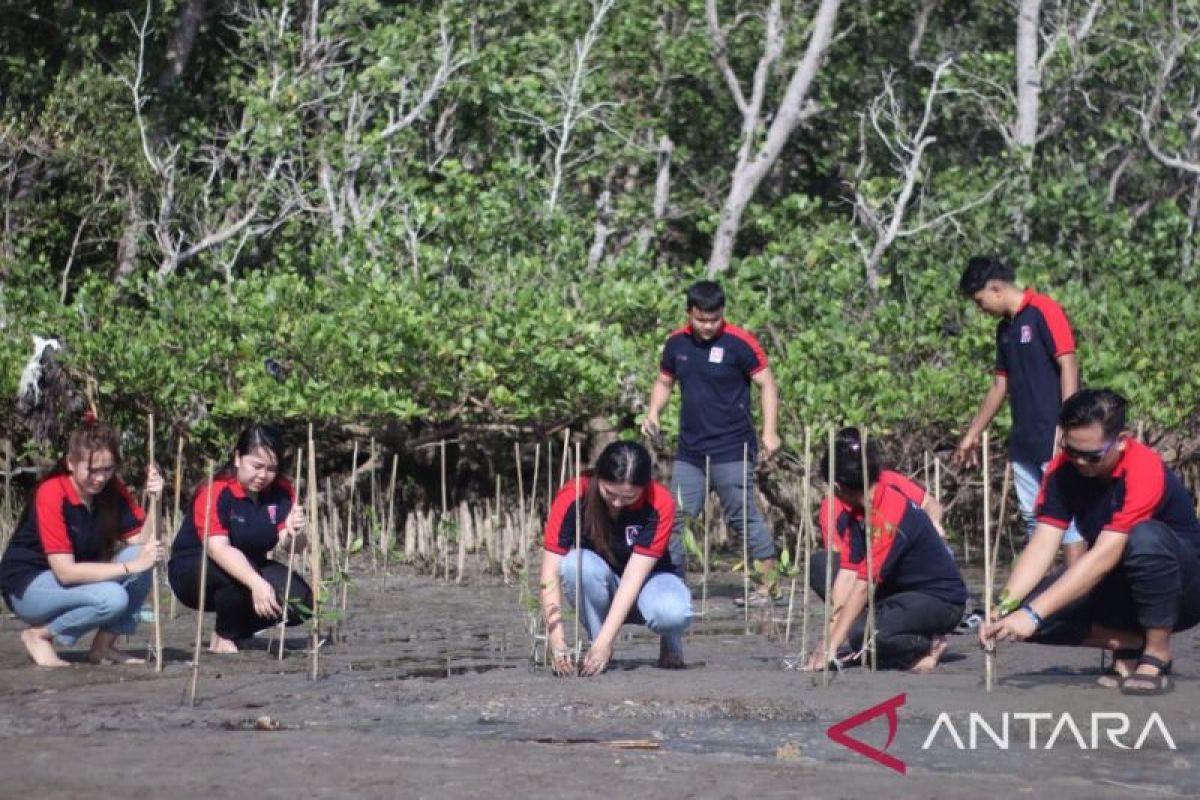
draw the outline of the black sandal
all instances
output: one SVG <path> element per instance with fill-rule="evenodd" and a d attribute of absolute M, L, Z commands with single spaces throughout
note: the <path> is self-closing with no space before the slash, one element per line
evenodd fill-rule
<path fill-rule="evenodd" d="M 1106 688 L 1119 688 L 1126 675 L 1122 675 L 1116 668 L 1116 661 L 1140 660 L 1142 656 L 1142 649 L 1118 649 L 1113 651 L 1113 663 L 1105 670 L 1101 674 L 1097 680 L 1097 685 Z"/>
<path fill-rule="evenodd" d="M 1139 668 L 1143 664 L 1154 667 L 1160 671 L 1157 675 L 1140 674 L 1135 671 L 1121 681 L 1120 690 L 1122 694 L 1138 696 L 1155 696 L 1168 693 L 1173 687 L 1170 677 L 1173 662 L 1160 659 L 1143 653 L 1140 657 L 1138 663 Z M 1149 685 L 1141 687 L 1134 684 L 1139 681 Z"/>

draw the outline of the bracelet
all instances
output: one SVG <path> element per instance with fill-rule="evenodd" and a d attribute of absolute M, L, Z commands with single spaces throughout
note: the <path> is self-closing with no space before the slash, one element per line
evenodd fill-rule
<path fill-rule="evenodd" d="M 1034 610 L 1027 604 L 1021 606 L 1021 609 L 1025 611 L 1034 622 L 1036 627 L 1039 629 L 1044 625 L 1044 618 Z"/>

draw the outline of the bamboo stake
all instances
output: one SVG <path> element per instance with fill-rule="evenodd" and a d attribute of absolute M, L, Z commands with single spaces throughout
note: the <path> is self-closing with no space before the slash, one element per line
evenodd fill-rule
<path fill-rule="evenodd" d="M 580 442 L 575 442 L 575 547 L 576 553 L 575 618 L 574 625 L 575 647 L 575 662 L 578 667 L 582 656 L 582 642 L 580 632 L 584 589 L 583 582 L 583 553 L 581 547 L 582 521 L 581 516 L 581 493 Z M 566 461 L 564 448 L 564 466 Z"/>
<path fill-rule="evenodd" d="M 984 430 L 982 443 L 983 477 L 984 580 L 984 599 L 985 617 L 989 615 L 992 605 L 994 574 L 994 556 L 991 545 L 990 490 L 990 471 L 989 434 Z M 995 647 L 992 645 L 985 648 L 985 685 L 987 693 L 993 690 L 995 664 Z"/>
<path fill-rule="evenodd" d="M 750 610 L 749 595 L 749 575 L 750 567 L 748 545 L 748 497 L 749 491 L 748 460 L 748 443 L 743 443 L 743 481 L 741 526 L 743 559 L 743 605 L 744 615 L 745 633 L 749 635 L 749 614 Z"/>
<path fill-rule="evenodd" d="M 801 536 L 803 540 L 803 569 L 801 573 L 802 585 L 802 614 L 801 655 L 807 654 L 808 642 L 810 595 L 807 585 L 811 568 L 811 559 L 813 544 L 813 538 L 811 510 L 811 428 L 806 424 L 804 429 L 805 443 L 805 459 L 802 507 Z"/>
<path fill-rule="evenodd" d="M 383 541 L 382 582 L 382 588 L 386 591 L 388 560 L 395 536 L 395 499 L 398 463 L 398 454 L 393 453 L 391 472 L 388 491 L 387 510 L 387 522 Z"/>
<path fill-rule="evenodd" d="M 371 437 L 369 451 L 370 456 L 369 461 L 372 468 L 370 474 L 371 517 L 369 523 L 364 532 L 364 550 L 369 550 L 372 558 L 372 570 L 377 573 L 379 566 L 377 555 L 379 540 L 383 539 L 384 522 L 379 509 L 380 491 L 376 463 L 377 449 L 375 437 Z M 368 533 L 372 537 L 368 543 L 367 537 Z"/>
<path fill-rule="evenodd" d="M 822 683 L 827 687 L 829 680 L 829 665 L 828 650 L 831 633 L 832 547 L 835 521 L 834 506 L 835 464 L 835 431 L 832 425 L 828 428 L 828 468 L 826 492 L 826 514 L 827 520 L 825 530 L 830 532 L 826 545 L 823 638 L 821 643 L 823 668 Z"/>
<path fill-rule="evenodd" d="M 874 567 L 873 548 L 872 499 L 871 495 L 872 487 L 869 477 L 868 434 L 865 424 L 860 429 L 860 448 L 862 461 L 863 481 L 864 530 L 866 542 L 865 553 L 867 572 L 868 608 L 867 624 L 864 628 L 864 657 L 869 653 L 870 672 L 875 672 L 877 668 L 877 648 L 874 643 L 877 631 L 875 607 L 876 574 Z"/>
<path fill-rule="evenodd" d="M 205 494 L 205 511 L 202 532 L 202 555 L 200 572 L 192 670 L 188 695 L 188 705 L 194 708 L 198 684 L 198 676 L 206 599 L 206 587 L 209 539 L 211 527 L 212 498 L 214 466 L 210 458 L 206 463 L 207 488 Z"/>
<path fill-rule="evenodd" d="M 319 663 L 320 601 L 322 571 L 321 540 L 319 534 L 319 519 L 316 460 L 312 423 L 309 423 L 307 455 L 308 463 L 307 499 L 308 503 L 308 517 L 313 528 L 310 561 L 310 571 L 313 593 L 310 652 L 310 678 L 315 681 L 319 675 Z"/>
<path fill-rule="evenodd" d="M 553 481 L 553 439 L 547 439 L 547 463 L 546 478 L 547 514 L 555 496 Z"/>
<path fill-rule="evenodd" d="M 289 611 L 290 590 L 294 570 L 295 536 L 290 536 L 289 541 L 289 547 L 287 568 L 284 591 L 282 601 L 283 611 L 279 625 L 279 643 L 278 660 L 282 662 L 284 653 L 286 632 L 286 627 Z M 293 504 L 300 502 L 301 463 L 303 463 L 304 451 L 302 446 L 297 452 L 295 459 L 293 490 L 295 494 Z"/>
<path fill-rule="evenodd" d="M 154 617 L 153 633 L 155 656 L 155 672 L 163 672 L 163 662 L 160 587 L 160 563 L 156 561 L 152 569 L 152 610 Z M 151 536 L 154 543 L 161 541 L 160 510 L 160 494 L 151 494 L 149 500 L 147 514 L 147 522 L 151 527 Z M 155 464 L 155 433 L 154 416 L 152 412 L 148 416 L 148 448 L 147 471 Z"/>
<path fill-rule="evenodd" d="M 358 464 L 359 442 L 355 440 L 353 449 L 352 462 L 351 484 L 347 514 L 346 542 L 343 557 L 343 564 L 340 578 L 341 586 L 341 601 L 340 605 L 341 615 L 337 627 L 341 628 L 347 613 L 350 560 L 354 537 L 354 517 L 358 470 Z"/>
<path fill-rule="evenodd" d="M 707 615 L 708 586 L 710 571 L 710 481 L 711 458 L 706 454 L 705 459 L 705 471 L 704 500 L 702 508 L 703 516 L 703 561 L 702 584 L 702 607 L 701 616 L 703 617 Z"/>
<path fill-rule="evenodd" d="M 1011 532 L 1011 526 L 1006 526 L 1006 509 L 1012 474 L 1012 462 L 1006 462 L 1002 484 L 1002 489 L 996 526 L 996 534 L 991 556 L 991 561 L 994 574 L 1001 542 L 1004 537 L 1005 529 L 1009 533 L 1008 537 L 1012 558 L 1016 557 L 1015 547 Z"/>
<path fill-rule="evenodd" d="M 181 434 L 178 440 L 175 466 L 173 506 L 173 519 L 172 530 L 178 531 L 183 521 L 181 505 L 181 498 L 183 474 L 183 458 L 184 438 Z M 176 600 L 175 593 L 171 591 L 169 613 L 169 619 L 174 620 L 176 616 Z"/>
<path fill-rule="evenodd" d="M 5 476 L 4 491 L 4 525 L 9 527 L 9 537 L 15 529 L 15 521 L 13 515 L 12 476 L 12 465 L 13 459 L 11 439 L 6 437 L 4 441 L 4 472 Z M 4 545 L 7 541 L 1 541 L 0 545 Z"/>
<path fill-rule="evenodd" d="M 524 565 L 524 555 L 526 551 L 527 525 L 525 494 L 520 443 L 514 441 L 514 451 L 518 493 L 518 516 L 517 523 L 520 530 L 518 544 L 522 554 L 522 565 Z M 498 498 L 497 503 L 497 517 L 500 517 L 500 506 Z M 497 484 L 499 487 L 499 475 L 497 475 Z M 534 485 L 536 487 L 536 476 Z M 507 548 L 504 549 L 507 555 Z"/>
<path fill-rule="evenodd" d="M 536 536 L 536 531 L 529 526 L 529 521 L 533 520 L 536 504 L 536 495 L 539 475 L 541 444 L 537 443 L 535 447 L 535 456 L 533 476 L 530 487 L 530 495 L 526 518 L 527 530 L 521 539 L 522 545 L 522 568 L 526 573 L 527 579 L 529 576 L 529 550 L 531 542 Z"/>
<path fill-rule="evenodd" d="M 562 462 L 560 466 L 560 476 L 559 485 L 565 484 L 568 466 L 570 451 L 570 428 L 564 429 L 563 444 L 563 453 Z M 576 475 L 580 472 L 578 465 L 578 454 L 579 448 L 577 442 L 576 453 Z"/>

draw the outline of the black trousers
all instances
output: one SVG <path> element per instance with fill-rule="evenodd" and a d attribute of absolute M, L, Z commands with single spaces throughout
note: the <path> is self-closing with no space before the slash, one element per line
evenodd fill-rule
<path fill-rule="evenodd" d="M 1078 645 L 1088 636 L 1094 625 L 1121 631 L 1141 632 L 1148 628 L 1163 628 L 1175 631 L 1188 630 L 1200 621 L 1200 559 L 1193 545 L 1164 523 L 1148 519 L 1132 529 L 1121 561 L 1088 594 L 1049 616 L 1044 624 L 1030 640 L 1047 644 Z M 1027 603 L 1047 589 L 1062 573 L 1061 569 L 1046 576 L 1028 596 Z"/>
<path fill-rule="evenodd" d="M 258 631 L 279 623 L 279 617 L 261 617 L 255 612 L 250 589 L 232 577 L 210 559 L 207 568 L 204 611 L 216 611 L 215 629 L 218 635 L 235 641 L 248 638 Z M 287 626 L 299 625 L 311 616 L 311 612 L 300 609 L 312 609 L 313 598 L 310 586 L 293 570 L 288 603 L 282 601 L 287 580 L 287 566 L 267 559 L 263 564 L 253 565 L 262 577 L 274 587 L 276 598 L 287 611 Z M 201 565 L 200 558 L 172 561 L 169 566 L 168 575 L 171 588 L 181 603 L 192 609 L 198 608 Z"/>
<path fill-rule="evenodd" d="M 954 630 L 963 615 L 964 604 L 951 602 L 917 591 L 907 591 L 876 598 L 876 646 L 880 667 L 906 669 L 920 657 L 928 653 L 934 636 L 947 634 Z M 823 550 L 811 554 L 809 584 L 815 594 L 824 601 L 826 560 L 831 560 L 831 578 L 835 581 L 840 567 L 840 553 Z M 867 614 L 863 613 L 852 625 L 844 652 L 847 655 L 862 649 Z"/>

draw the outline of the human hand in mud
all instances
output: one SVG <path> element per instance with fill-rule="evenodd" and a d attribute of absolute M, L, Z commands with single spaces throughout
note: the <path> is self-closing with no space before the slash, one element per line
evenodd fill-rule
<path fill-rule="evenodd" d="M 274 587 L 264 579 L 260 579 L 251 589 L 253 606 L 257 616 L 264 618 L 277 618 L 283 615 L 282 608 L 277 600 Z"/>
<path fill-rule="evenodd" d="M 827 652 L 823 643 L 819 643 L 805 662 L 801 667 L 801 671 L 814 672 L 821 671 L 825 668 L 825 664 L 835 660 L 834 655 Z"/>
<path fill-rule="evenodd" d="M 148 466 L 145 490 L 148 494 L 156 497 L 161 496 L 164 485 L 164 481 L 161 473 L 156 464 L 152 463 Z"/>
<path fill-rule="evenodd" d="M 978 635 L 981 646 L 986 650 L 993 649 L 996 641 L 1018 641 L 1027 639 L 1036 632 L 1037 626 L 1031 616 L 1018 610 L 995 621 L 980 625 Z"/>
<path fill-rule="evenodd" d="M 613 645 L 609 642 L 597 640 L 593 642 L 584 658 L 580 668 L 580 674 L 584 676 L 592 676 L 602 673 L 610 662 L 613 652 Z"/>
<path fill-rule="evenodd" d="M 572 650 L 565 648 L 559 649 L 554 649 L 552 655 L 551 668 L 555 675 L 562 677 L 568 676 L 576 674 L 576 665 Z"/>

